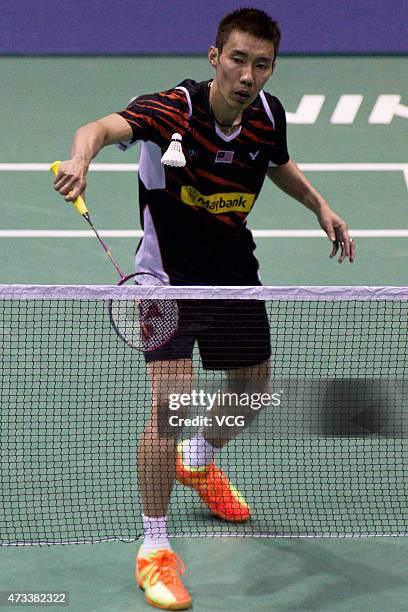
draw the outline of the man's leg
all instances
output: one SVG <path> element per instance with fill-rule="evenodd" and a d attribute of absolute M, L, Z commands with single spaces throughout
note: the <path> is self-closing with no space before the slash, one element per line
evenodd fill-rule
<path fill-rule="evenodd" d="M 171 609 L 185 609 L 191 605 L 191 599 L 178 577 L 177 572 L 182 566 L 181 562 L 171 549 L 168 539 L 167 528 L 167 515 L 169 502 L 175 478 L 176 464 L 176 447 L 179 428 L 169 426 L 169 400 L 171 394 L 188 393 L 191 389 L 193 377 L 192 359 L 177 359 L 170 361 L 158 361 L 148 364 L 148 373 L 151 380 L 152 394 L 152 410 L 150 418 L 145 427 L 140 440 L 138 450 L 138 477 L 143 506 L 144 542 L 138 553 L 136 579 L 144 591 L 147 601 L 154 606 Z M 178 417 L 185 416 L 180 408 L 177 413 Z"/>
<path fill-rule="evenodd" d="M 171 361 L 159 361 L 151 363 L 147 366 L 152 390 L 152 412 L 141 436 L 138 449 L 138 476 L 144 514 L 153 517 L 159 517 L 166 514 L 175 478 L 176 445 L 179 432 L 178 427 L 169 427 L 169 418 L 172 414 L 169 410 L 169 398 L 171 394 L 189 393 L 192 387 L 193 373 L 192 359 L 180 359 Z M 177 412 L 177 416 L 183 416 L 181 407 Z"/>
<path fill-rule="evenodd" d="M 232 369 L 227 371 L 228 380 L 227 391 L 232 394 L 236 393 L 238 396 L 244 393 L 250 395 L 264 393 L 267 388 L 270 375 L 270 359 L 254 366 Z M 202 433 L 203 438 L 218 450 L 230 441 L 235 438 L 237 434 L 242 433 L 244 427 L 238 426 L 223 425 L 218 427 L 207 427 L 203 428 Z M 233 405 L 218 405 L 214 407 L 211 413 L 214 422 L 216 416 L 222 417 L 224 415 L 235 414 L 244 417 L 245 427 L 248 427 L 253 420 L 259 414 L 260 410 L 253 410 L 251 406 Z"/>
<path fill-rule="evenodd" d="M 239 415 L 244 416 L 246 428 L 259 413 L 250 407 L 243 407 L 238 404 L 225 406 L 219 405 L 214 407 L 211 412 L 213 425 L 202 428 L 198 434 L 192 438 L 183 442 L 179 447 L 177 477 L 180 482 L 195 489 L 209 508 L 212 514 L 227 521 L 236 522 L 244 521 L 250 519 L 250 510 L 243 496 L 229 481 L 227 476 L 213 463 L 218 451 L 238 434 L 243 432 L 243 427 L 238 425 L 231 425 L 215 426 L 217 416 Z M 270 373 L 270 359 L 255 366 L 227 370 L 229 393 L 245 394 L 264 393 L 267 387 Z"/>

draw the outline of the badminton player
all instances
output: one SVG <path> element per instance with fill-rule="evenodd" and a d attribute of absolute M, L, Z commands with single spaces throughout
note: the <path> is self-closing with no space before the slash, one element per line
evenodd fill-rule
<path fill-rule="evenodd" d="M 213 79 L 203 82 L 187 80 L 165 92 L 139 96 L 124 110 L 80 127 L 74 136 L 70 158 L 61 164 L 54 188 L 70 202 L 84 192 L 90 162 L 104 146 L 115 143 L 125 150 L 137 141 L 142 141 L 139 174 L 140 211 L 144 234 L 136 253 L 136 272 L 150 272 L 172 285 L 260 285 L 253 236 L 246 225 L 246 218 L 255 204 L 266 175 L 278 187 L 311 210 L 332 243 L 332 258 L 342 246 L 338 262 L 355 259 L 355 246 L 349 234 L 348 227 L 310 183 L 290 157 L 287 149 L 285 112 L 278 99 L 263 90 L 274 70 L 280 39 L 279 25 L 264 12 L 256 9 L 240 9 L 225 16 L 219 24 L 215 44 L 209 48 L 208 59 L 215 72 Z M 191 333 L 178 333 L 167 345 L 146 355 L 148 372 L 151 380 L 153 401 L 151 417 L 141 437 L 138 454 L 138 473 L 143 505 L 144 540 L 137 557 L 136 578 L 149 604 L 163 609 L 180 610 L 191 606 L 191 598 L 180 577 L 185 568 L 169 543 L 166 523 L 170 496 L 175 481 L 195 489 L 212 514 L 226 521 L 236 522 L 249 520 L 251 511 L 246 501 L 216 464 L 216 455 L 234 434 L 226 432 L 215 436 L 204 427 L 196 437 L 177 445 L 177 435 L 159 433 L 160 423 L 168 417 L 169 393 L 191 389 L 193 376 L 192 353 L 194 341 L 200 336 L 193 329 Z M 205 336 L 199 344 L 203 368 L 225 370 L 232 390 L 236 381 L 256 382 L 258 391 L 262 391 L 268 381 L 270 357 L 269 330 L 264 304 L 251 304 L 250 312 L 235 304 L 234 326 L 245 328 L 245 333 L 235 334 L 229 350 L 214 351 L 218 335 L 231 338 L 230 325 L 213 325 L 214 314 L 207 310 L 200 318 L 209 321 Z M 168 149 L 174 132 L 181 135 L 185 167 L 162 165 L 161 159 Z M 255 332 L 258 339 L 255 350 L 252 341 Z M 181 312 L 180 324 L 189 315 Z"/>

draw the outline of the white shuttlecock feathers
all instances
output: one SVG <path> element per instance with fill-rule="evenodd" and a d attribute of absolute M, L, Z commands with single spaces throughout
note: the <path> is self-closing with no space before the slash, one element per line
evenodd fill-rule
<path fill-rule="evenodd" d="M 171 138 L 171 142 L 168 148 L 161 158 L 161 164 L 176 167 L 182 167 L 186 165 L 186 160 L 181 147 L 182 136 L 178 133 L 174 133 Z"/>

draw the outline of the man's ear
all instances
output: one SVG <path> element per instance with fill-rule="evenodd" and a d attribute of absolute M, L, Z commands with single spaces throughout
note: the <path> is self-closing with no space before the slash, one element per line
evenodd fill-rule
<path fill-rule="evenodd" d="M 208 60 L 210 64 L 214 67 L 218 66 L 217 65 L 218 59 L 218 50 L 216 47 L 212 46 L 211 45 L 208 51 Z"/>

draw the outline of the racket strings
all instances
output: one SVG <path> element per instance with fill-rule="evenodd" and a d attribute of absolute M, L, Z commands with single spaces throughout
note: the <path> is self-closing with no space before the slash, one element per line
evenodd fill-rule
<path fill-rule="evenodd" d="M 118 335 L 130 346 L 146 352 L 152 351 L 166 344 L 174 335 L 178 329 L 179 319 L 179 312 L 177 301 L 172 299 L 139 299 L 131 301 L 115 300 L 110 301 L 110 315 L 113 326 Z M 126 282 L 138 285 L 157 286 L 163 284 L 159 279 L 151 274 L 136 274 L 126 278 Z"/>

